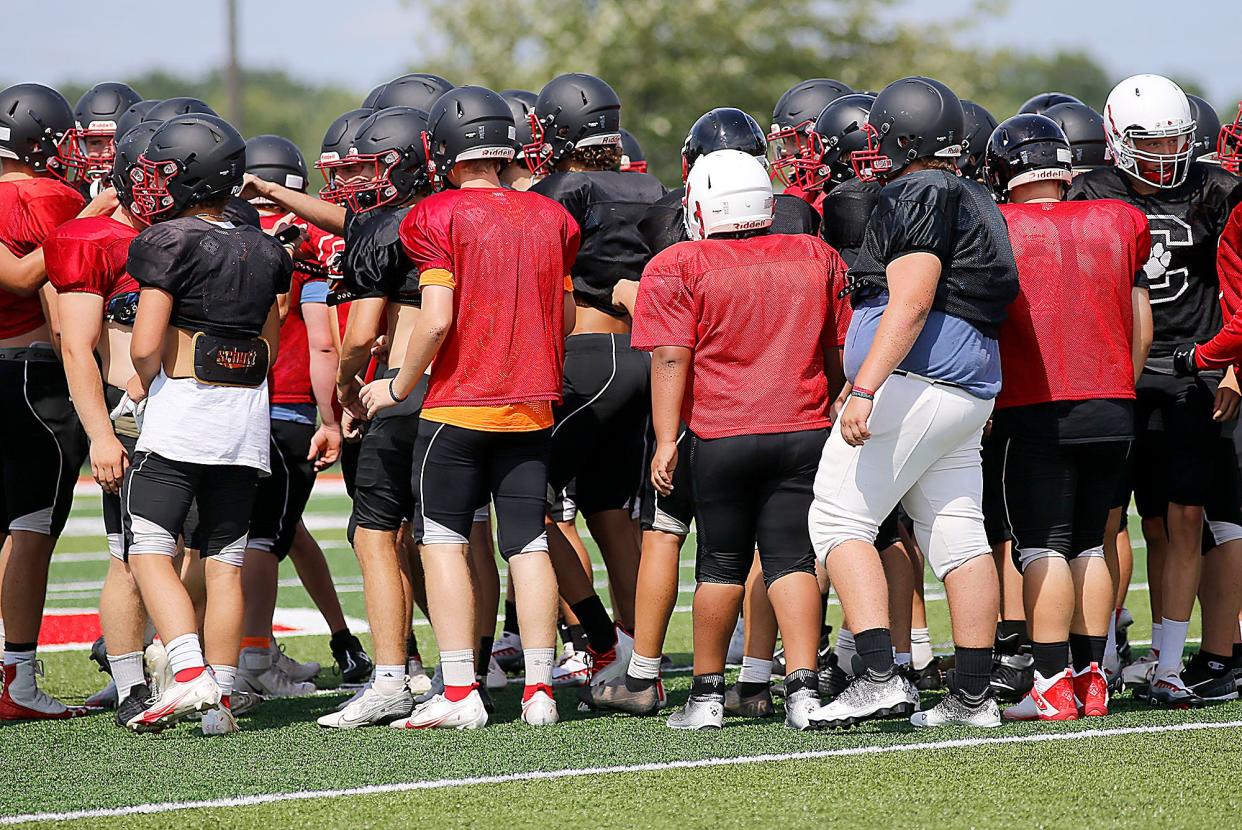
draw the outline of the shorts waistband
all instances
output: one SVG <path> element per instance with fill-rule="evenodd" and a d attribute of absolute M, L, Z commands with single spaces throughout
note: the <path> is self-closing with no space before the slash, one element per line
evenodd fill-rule
<path fill-rule="evenodd" d="M 953 382 L 929 377 L 905 370 L 895 369 L 892 374 L 901 376 L 921 381 L 933 385 L 945 386 L 957 389 L 965 390 L 965 387 L 960 384 Z"/>
<path fill-rule="evenodd" d="M 25 346 L 23 347 L 14 347 L 0 348 L 0 360 L 51 363 L 59 362 L 55 352 L 48 346 Z"/>
<path fill-rule="evenodd" d="M 586 333 L 573 335 L 566 338 L 565 345 L 566 352 L 611 352 L 615 350 L 630 350 L 631 335 L 627 333 Z"/>

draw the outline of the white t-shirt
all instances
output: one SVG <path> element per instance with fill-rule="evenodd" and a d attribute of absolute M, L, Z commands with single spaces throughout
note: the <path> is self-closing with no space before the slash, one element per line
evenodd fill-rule
<path fill-rule="evenodd" d="M 266 474 L 270 474 L 270 423 L 268 386 L 266 380 L 258 387 L 252 388 L 205 385 L 192 378 L 171 379 L 161 370 L 153 382 L 148 397 L 136 449 L 155 453 L 167 459 L 197 464 L 244 466 L 256 468 Z"/>

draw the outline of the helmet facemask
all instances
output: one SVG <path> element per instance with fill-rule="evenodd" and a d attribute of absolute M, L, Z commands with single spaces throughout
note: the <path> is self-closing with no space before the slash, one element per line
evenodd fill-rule
<path fill-rule="evenodd" d="M 67 132 L 58 147 L 58 156 L 66 172 L 66 177 L 75 180 L 85 179 L 96 182 L 110 174 L 115 154 L 116 123 L 111 121 L 96 121 L 83 128 L 75 127 Z"/>
<path fill-rule="evenodd" d="M 164 215 L 177 210 L 176 200 L 169 191 L 169 186 L 182 170 L 181 164 L 175 160 L 152 161 L 144 154 L 139 156 L 137 163 L 130 171 L 134 212 L 145 221 L 154 222 Z"/>
<path fill-rule="evenodd" d="M 1233 122 L 1222 126 L 1217 142 L 1217 161 L 1225 170 L 1236 175 L 1242 173 L 1242 104 L 1240 104 L 1238 113 Z"/>
<path fill-rule="evenodd" d="M 326 160 L 323 155 L 315 166 L 322 171 L 326 183 L 320 192 L 320 197 L 333 203 L 347 206 L 355 213 L 363 213 L 391 203 L 402 198 L 400 190 L 393 182 L 390 174 L 402 160 L 402 153 L 394 148 L 379 153 L 363 154 L 351 152 L 342 157 Z M 346 168 L 356 168 L 359 172 L 345 180 L 342 175 Z"/>
<path fill-rule="evenodd" d="M 1175 188 L 1184 183 L 1189 173 L 1194 146 L 1195 122 L 1193 120 L 1158 129 L 1142 129 L 1133 125 L 1120 130 L 1114 125 L 1105 134 L 1116 165 L 1132 177 L 1146 184 L 1163 189 Z M 1138 142 L 1167 140 L 1171 139 L 1177 144 L 1174 152 L 1160 152 L 1139 148 Z"/>

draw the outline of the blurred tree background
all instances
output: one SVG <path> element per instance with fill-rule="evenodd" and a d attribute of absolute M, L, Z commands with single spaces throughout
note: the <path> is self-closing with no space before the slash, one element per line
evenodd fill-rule
<path fill-rule="evenodd" d="M 671 184 L 678 178 L 681 139 L 693 120 L 715 106 L 736 106 L 751 112 L 766 129 L 777 97 L 792 84 L 809 77 L 837 78 L 859 89 L 877 91 L 894 78 L 912 74 L 930 75 L 947 83 L 961 96 L 983 104 L 1002 120 L 1033 94 L 1047 90 L 1070 93 L 1099 109 L 1115 80 L 1090 55 L 1075 51 L 1039 54 L 977 46 L 968 34 L 1003 8 L 1003 0 L 980 0 L 966 15 L 929 24 L 903 21 L 903 0 L 579 0 L 552 5 L 545 0 L 409 0 L 410 12 L 426 15 L 427 27 L 416 52 L 427 56 L 409 70 L 437 72 L 455 83 L 537 90 L 554 75 L 575 70 L 597 74 L 615 87 L 623 101 L 623 124 L 639 138 L 655 173 Z M 358 105 L 367 90 L 304 83 L 280 71 L 246 71 L 243 76 L 243 126 L 246 136 L 272 131 L 292 138 L 313 162 L 325 127 L 338 113 Z M 227 116 L 224 73 L 219 70 L 193 79 L 158 73 L 127 79 L 145 97 L 191 95 L 204 99 Z M 85 85 L 63 89 L 72 104 Z M 1179 78 L 1190 92 L 1198 90 L 1194 82 Z"/>

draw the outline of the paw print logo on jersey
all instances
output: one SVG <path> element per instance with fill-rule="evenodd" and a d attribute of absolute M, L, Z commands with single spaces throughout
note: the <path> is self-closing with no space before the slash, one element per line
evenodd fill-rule
<path fill-rule="evenodd" d="M 1151 253 L 1144 270 L 1149 283 L 1150 302 L 1154 305 L 1174 301 L 1187 290 L 1189 269 L 1185 267 L 1171 268 L 1175 248 L 1193 245 L 1192 227 L 1177 216 L 1162 214 L 1148 215 L 1152 240 Z"/>

